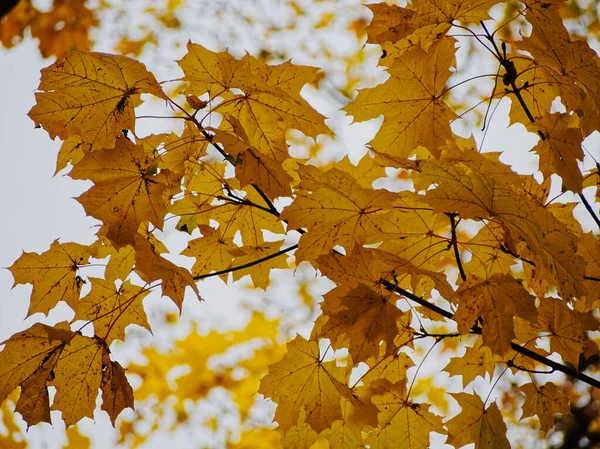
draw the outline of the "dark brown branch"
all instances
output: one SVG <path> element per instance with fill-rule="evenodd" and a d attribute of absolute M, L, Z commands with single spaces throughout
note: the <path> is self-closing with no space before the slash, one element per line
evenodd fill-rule
<path fill-rule="evenodd" d="M 467 280 L 467 277 L 462 265 L 457 240 L 456 228 L 457 226 L 456 219 L 455 221 L 456 215 L 454 214 L 445 214 L 450 218 L 451 228 L 451 245 L 453 246 L 454 252 L 455 257 L 460 275 L 463 282 Z"/>
<path fill-rule="evenodd" d="M 200 280 L 212 277 L 230 273 L 251 267 L 284 254 L 293 250 L 297 249 L 298 245 L 293 245 L 289 247 L 264 257 L 248 263 L 238 266 L 206 274 L 194 276 L 193 279 L 196 280 Z"/>
<path fill-rule="evenodd" d="M 510 347 L 516 352 L 543 364 L 556 371 L 559 371 L 569 376 L 576 378 L 589 385 L 600 389 L 600 381 L 580 372 L 573 367 L 556 362 L 531 350 L 512 342 Z M 453 319 L 454 314 L 431 303 L 395 285 L 388 281 L 382 280 L 381 283 L 387 290 L 396 292 L 408 298 L 434 312 L 449 319 Z M 471 333 L 480 335 L 482 332 L 482 328 L 476 325 L 471 328 Z"/>
<path fill-rule="evenodd" d="M 596 214 L 591 206 L 585 197 L 582 193 L 578 194 L 584 206 L 593 219 L 596 223 L 599 228 L 600 228 L 600 219 Z"/>

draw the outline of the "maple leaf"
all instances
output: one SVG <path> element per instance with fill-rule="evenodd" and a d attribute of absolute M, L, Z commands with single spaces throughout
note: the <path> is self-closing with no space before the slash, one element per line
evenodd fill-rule
<path fill-rule="evenodd" d="M 70 163 L 74 165 L 82 159 L 86 153 L 91 152 L 92 145 L 83 141 L 79 136 L 72 136 L 64 141 L 58 153 L 56 166 L 55 175 L 63 169 Z"/>
<path fill-rule="evenodd" d="M 344 344 L 356 362 L 365 361 L 371 357 L 378 357 L 381 341 L 385 342 L 385 348 L 388 353 L 394 349 L 394 341 L 402 329 L 408 327 L 409 318 L 395 306 L 396 296 L 384 297 L 378 294 L 363 284 L 359 284 L 359 286 L 347 293 L 341 300 L 341 306 L 328 316 L 328 320 L 323 326 L 320 333 L 323 337 L 328 338 L 332 341 L 332 346 L 337 349 L 341 345 L 335 341 L 343 337 L 349 341 L 349 345 Z"/>
<path fill-rule="evenodd" d="M 28 312 L 28 316 L 38 312 L 46 314 L 57 305 L 58 301 L 64 301 L 74 309 L 79 299 L 81 286 L 85 281 L 78 274 L 78 269 L 88 263 L 89 250 L 86 246 L 75 243 L 60 243 L 56 239 L 48 251 L 41 254 L 24 252 L 9 269 L 15 279 L 13 287 L 19 284 L 32 284 L 33 288 Z"/>
<path fill-rule="evenodd" d="M 174 133 L 170 133 L 165 140 L 163 148 L 164 152 L 157 160 L 159 169 L 166 169 L 184 178 L 184 185 L 188 185 L 198 172 L 202 170 L 205 165 L 198 160 L 207 154 L 208 140 L 197 128 L 186 123 L 182 134 L 178 135 Z"/>
<path fill-rule="evenodd" d="M 174 183 L 167 170 L 153 175 L 155 161 L 144 153 L 143 149 L 122 136 L 117 141 L 114 148 L 96 151 L 88 154 L 74 167 L 70 174 L 73 179 L 90 179 L 96 184 L 77 199 L 84 207 L 88 215 L 103 221 L 105 228 L 102 232 L 113 244 L 117 249 L 129 244 L 133 245 L 137 231 L 144 220 L 148 220 L 158 228 L 162 229 L 170 198 L 174 188 Z"/>
<path fill-rule="evenodd" d="M 114 281 L 118 279 L 125 280 L 132 271 L 135 263 L 135 249 L 131 246 L 126 246 L 116 250 L 107 239 L 102 239 L 90 246 L 91 256 L 101 259 L 110 256 L 110 258 L 105 268 L 104 277 L 106 281 Z"/>
<path fill-rule="evenodd" d="M 580 296 L 584 267 L 583 261 L 576 253 L 577 237 L 550 212 L 536 201 L 533 201 L 527 193 L 511 187 L 472 168 L 468 172 L 459 165 L 441 164 L 428 161 L 423 163 L 423 175 L 437 184 L 437 188 L 428 191 L 424 200 L 432 205 L 435 211 L 449 213 L 458 213 L 462 218 L 489 219 L 500 224 L 510 232 L 512 241 L 524 240 L 535 258 L 536 268 L 535 277 L 551 281 L 565 298 Z"/>
<path fill-rule="evenodd" d="M 233 271 L 233 279 L 237 280 L 249 273 L 255 287 L 265 289 L 269 286 L 270 282 L 269 277 L 272 269 L 283 269 L 290 268 L 285 258 L 281 257 L 274 257 L 253 266 L 243 269 Z M 234 259 L 231 266 L 239 267 L 260 260 L 265 259 L 270 256 L 277 253 L 281 248 L 282 241 L 266 242 L 259 246 L 254 247 L 250 246 L 241 247 L 232 252 Z"/>
<path fill-rule="evenodd" d="M 292 205 L 285 208 L 280 217 L 288 223 L 288 228 L 308 227 L 308 232 L 301 236 L 296 256 L 296 260 L 315 260 L 319 256 L 327 253 L 336 245 L 342 246 L 349 252 L 358 244 L 375 243 L 383 229 L 391 227 L 397 230 L 397 225 L 389 212 L 391 203 L 396 199 L 395 195 L 385 190 L 374 190 L 360 188 L 352 177 L 335 169 L 331 169 L 327 179 L 339 175 L 338 183 L 324 184 L 310 193 L 304 191 L 298 194 Z"/>
<path fill-rule="evenodd" d="M 39 50 L 44 58 L 54 55 L 60 58 L 65 52 L 76 49 L 88 52 L 92 44 L 89 34 L 90 28 L 97 26 L 99 22 L 94 13 L 84 2 L 71 2 L 67 0 L 54 0 L 52 9 L 40 13 L 31 23 L 31 31 L 32 37 L 39 39 Z"/>
<path fill-rule="evenodd" d="M 460 245 L 465 247 L 471 255 L 471 260 L 464 265 L 465 271 L 480 278 L 487 279 L 496 274 L 506 274 L 510 273 L 510 267 L 515 263 L 514 257 L 506 253 L 503 249 L 505 247 L 506 231 L 502 226 L 492 223 L 488 223 L 471 239 L 467 242 L 461 242 Z"/>
<path fill-rule="evenodd" d="M 54 377 L 51 384 L 56 387 L 56 393 L 51 410 L 62 410 L 62 418 L 67 426 L 74 424 L 84 417 L 92 417 L 96 404 L 96 399 L 102 380 L 102 359 L 104 348 L 97 339 L 90 338 L 75 334 L 62 351 L 60 358 L 53 370 Z"/>
<path fill-rule="evenodd" d="M 538 309 L 538 319 L 535 327 L 538 331 L 543 333 L 543 337 L 548 338 L 550 342 L 550 350 L 556 352 L 562 356 L 564 360 L 575 366 L 578 365 L 579 357 L 584 351 L 584 347 L 588 339 L 586 331 L 597 328 L 597 321 L 590 312 L 586 314 L 569 309 L 565 302 L 557 298 L 548 297 L 543 299 Z"/>
<path fill-rule="evenodd" d="M 53 328 L 36 322 L 30 329 L 14 335 L 3 343 L 5 345 L 0 355 L 0 404 L 17 386 L 22 385 L 21 398 L 17 404 L 17 411 L 21 413 L 29 426 L 42 422 L 50 422 L 49 397 L 46 387 L 47 381 L 51 379 L 51 372 L 66 342 L 72 336 L 69 330 L 60 334 Z M 64 339 L 55 338 L 58 336 Z"/>
<path fill-rule="evenodd" d="M 285 135 L 288 129 L 296 129 L 311 137 L 331 133 L 324 123 L 325 118 L 311 107 L 300 95 L 301 88 L 313 79 L 317 71 L 314 67 L 292 65 L 289 61 L 275 66 L 268 66 L 247 53 L 241 60 L 237 60 L 227 53 L 215 53 L 199 45 L 189 42 L 187 46 L 188 53 L 178 62 L 185 74 L 184 80 L 190 83 L 185 93 L 200 95 L 205 93 L 221 95 L 225 101 L 218 109 L 219 113 L 233 117 L 241 124 L 251 144 L 263 154 L 275 160 L 281 161 L 288 157 Z M 242 89 L 244 95 L 225 94 L 226 91 L 233 88 Z"/>
<path fill-rule="evenodd" d="M 210 202 L 201 198 L 196 201 L 192 200 L 181 205 L 177 209 L 179 213 L 193 215 L 194 224 L 210 225 L 211 220 L 218 221 L 222 238 L 234 238 L 236 233 L 240 232 L 243 244 L 247 246 L 258 247 L 264 243 L 263 230 L 267 230 L 278 234 L 283 233 L 283 223 L 269 211 L 252 206 L 255 204 L 261 204 L 262 198 L 257 192 L 252 189 L 243 190 L 246 196 L 237 200 L 215 203 Z"/>
<path fill-rule="evenodd" d="M 236 178 L 240 181 L 240 186 L 243 187 L 254 184 L 259 186 L 263 192 L 271 198 L 275 198 L 281 196 L 291 196 L 291 190 L 290 186 L 292 179 L 290 175 L 284 170 L 280 162 L 273 159 L 261 153 L 250 144 L 244 130 L 236 119 L 230 116 L 229 121 L 237 124 L 236 128 L 237 135 L 217 130 L 214 139 L 217 142 L 221 143 L 226 151 L 235 161 Z"/>
<path fill-rule="evenodd" d="M 411 47 L 418 44 L 428 52 L 432 44 L 444 36 L 456 22 L 478 22 L 489 18 L 487 11 L 499 1 L 495 0 L 427 0 L 404 7 L 382 3 L 370 5 L 366 5 L 373 13 L 373 18 L 367 29 L 367 42 L 378 44 L 392 43 L 394 46 L 384 45 L 386 52 L 385 57 L 391 54 L 394 60 Z M 383 63 L 388 65 L 388 61 Z"/>
<path fill-rule="evenodd" d="M 381 280 L 383 276 L 386 265 L 382 260 L 376 257 L 374 251 L 360 246 L 357 246 L 352 253 L 346 256 L 339 254 L 333 252 L 327 255 L 323 255 L 318 258 L 319 268 L 321 272 L 329 278 L 334 280 L 338 283 L 346 290 L 357 288 L 360 285 L 364 285 L 377 292 L 382 293 Z"/>
<path fill-rule="evenodd" d="M 596 236 L 591 233 L 586 233 L 581 236 L 579 249 L 578 253 L 583 257 L 586 263 L 586 270 L 585 274 L 587 278 L 600 279 L 600 245 Z M 597 287 L 597 281 L 588 279 L 583 281 L 586 289 L 585 304 L 584 310 L 578 310 L 585 312 L 591 310 L 597 306 L 597 301 L 600 300 L 600 292 Z"/>
<path fill-rule="evenodd" d="M 512 319 L 515 315 L 535 322 L 536 315 L 535 300 L 519 282 L 509 275 L 496 274 L 487 279 L 481 279 L 473 277 L 460 284 L 453 300 L 459 305 L 454 317 L 461 333 L 469 333 L 471 328 L 480 315 L 484 319 L 483 333 L 483 344 L 491 349 L 494 354 L 505 355 L 509 350 L 511 341 L 515 338 L 514 327 Z"/>
<path fill-rule="evenodd" d="M 477 394 L 458 393 L 452 395 L 457 401 L 462 409 L 459 414 L 446 423 L 449 435 L 448 443 L 458 448 L 470 443 L 475 443 L 475 449 L 483 448 L 508 449 L 511 447 L 506 435 L 507 429 L 499 410 L 495 403 L 490 404 L 487 409 Z"/>
<path fill-rule="evenodd" d="M 103 373 L 101 387 L 103 400 L 102 409 L 108 413 L 114 427 L 115 423 L 117 417 L 124 408 L 134 408 L 134 402 L 133 389 L 129 384 L 125 375 L 125 371 L 118 362 L 111 361 L 108 363 L 104 363 L 106 367 Z"/>
<path fill-rule="evenodd" d="M 539 386 L 533 383 L 528 383 L 520 386 L 518 390 L 524 394 L 525 400 L 523 407 L 523 413 L 521 419 L 533 416 L 538 416 L 541 425 L 541 429 L 544 434 L 554 426 L 554 419 L 556 414 L 570 414 L 569 403 L 569 399 L 559 390 L 555 384 L 549 382 Z"/>
<path fill-rule="evenodd" d="M 155 281 L 162 280 L 161 286 L 163 295 L 170 297 L 181 312 L 186 287 L 190 286 L 200 300 L 198 289 L 194 281 L 193 277 L 188 270 L 178 266 L 157 254 L 151 243 L 144 236 L 137 234 L 135 240 L 135 271 L 145 282 L 150 283 Z"/>
<path fill-rule="evenodd" d="M 485 377 L 485 374 L 492 375 L 498 360 L 497 356 L 493 355 L 489 347 L 482 345 L 482 341 L 479 337 L 473 346 L 467 347 L 466 352 L 461 357 L 451 357 L 449 364 L 443 369 L 452 376 L 462 375 L 462 382 L 463 388 L 469 384 L 477 377 Z"/>
<path fill-rule="evenodd" d="M 540 158 L 539 168 L 546 178 L 555 173 L 562 178 L 564 188 L 576 192 L 581 191 L 583 178 L 576 160 L 583 160 L 583 152 L 581 148 L 583 137 L 577 124 L 578 119 L 573 126 L 573 120 L 566 114 L 555 113 L 546 115 L 540 120 L 528 125 L 529 130 L 535 132 L 542 131 L 545 137 L 532 150 L 539 154 Z"/>
<path fill-rule="evenodd" d="M 36 105 L 30 110 L 29 115 L 37 125 L 41 125 L 53 139 L 57 136 L 64 140 L 73 136 L 78 136 L 85 142 L 91 143 L 91 150 L 113 147 L 116 139 L 123 129 L 135 130 L 134 108 L 141 103 L 139 96 L 143 93 L 150 93 L 162 99 L 166 98 L 154 76 L 148 72 L 143 64 L 127 57 L 100 53 L 86 53 L 73 50 L 42 71 L 42 78 L 36 94 Z"/>
<path fill-rule="evenodd" d="M 30 426 L 39 422 L 50 422 L 50 408 L 47 387 L 52 385 L 57 389 L 51 409 L 62 411 L 63 420 L 67 426 L 74 424 L 85 416 L 92 417 L 102 377 L 102 358 L 107 357 L 106 348 L 99 339 L 86 337 L 70 331 L 66 323 L 59 323 L 55 328 L 37 323 L 29 329 L 16 334 L 6 341 L 0 357 L 0 403 L 15 388 L 20 385 L 22 389 L 21 397 L 16 407 Z"/>
<path fill-rule="evenodd" d="M 261 381 L 259 392 L 270 398 L 278 404 L 274 420 L 278 422 L 282 432 L 288 431 L 296 422 L 302 409 L 306 414 L 306 422 L 314 429 L 319 432 L 327 428 L 332 422 L 342 419 L 340 401 L 342 397 L 347 399 L 357 408 L 362 409 L 366 406 L 353 396 L 352 391 L 348 386 L 344 368 L 337 367 L 335 362 L 325 362 L 320 358 L 318 344 L 313 341 L 308 341 L 298 335 L 294 340 L 288 343 L 287 347 L 288 351 L 281 361 L 269 367 L 269 372 Z"/>
<path fill-rule="evenodd" d="M 222 237 L 220 229 L 215 229 L 205 225 L 200 225 L 199 228 L 204 237 L 189 240 L 187 248 L 180 254 L 196 258 L 196 260 L 192 268 L 192 273 L 194 276 L 206 274 L 212 270 L 219 271 L 228 267 L 231 263 L 233 259 L 232 252 L 239 247 L 233 243 L 232 238 Z"/>
<path fill-rule="evenodd" d="M 413 403 L 407 400 L 405 391 L 391 390 L 380 396 L 374 396 L 373 401 L 380 411 L 378 417 L 379 427 L 373 434 L 368 437 L 367 442 L 371 448 L 384 449 L 395 447 L 402 449 L 412 448 L 417 449 L 424 449 L 430 446 L 430 432 L 445 434 L 442 423 L 441 418 L 429 411 L 429 405 Z"/>
<path fill-rule="evenodd" d="M 453 39 L 445 38 L 433 45 L 427 52 L 419 47 L 415 47 L 404 54 L 401 60 L 396 61 L 388 70 L 390 77 L 386 82 L 376 87 L 361 90 L 354 101 L 342 109 L 354 117 L 354 121 L 365 121 L 384 115 L 383 123 L 379 131 L 370 144 L 376 151 L 398 157 L 411 157 L 418 146 L 424 146 L 433 154 L 453 136 L 449 123 L 458 117 L 442 99 L 446 82 L 452 73 L 448 69 L 454 65 L 455 51 Z"/>
<path fill-rule="evenodd" d="M 386 42 L 396 42 L 404 38 L 409 35 L 414 31 L 414 27 L 410 26 L 410 20 L 415 13 L 413 10 L 396 5 L 392 5 L 385 3 L 377 3 L 375 4 L 365 5 L 373 14 L 373 18 L 366 28 L 367 36 L 367 42 L 374 44 L 382 44 Z"/>
<path fill-rule="evenodd" d="M 333 422 L 330 429 L 327 429 L 321 433 L 321 436 L 326 438 L 329 443 L 330 447 L 341 449 L 355 449 L 364 447 L 362 442 L 361 425 L 355 421 L 355 410 L 350 402 L 342 397 L 341 404 L 343 420 Z"/>
<path fill-rule="evenodd" d="M 108 346 L 115 339 L 125 340 L 125 327 L 131 324 L 136 324 L 145 328 L 151 332 L 141 301 L 151 292 L 145 288 L 132 285 L 129 281 L 125 281 L 120 287 L 116 288 L 114 281 L 97 278 L 88 278 L 92 285 L 92 290 L 76 304 L 76 311 L 75 320 L 88 320 L 93 322 L 95 334 L 104 340 Z"/>
<path fill-rule="evenodd" d="M 516 43 L 518 49 L 528 51 L 538 62 L 557 74 L 559 79 L 558 88 L 561 93 L 561 97 L 570 111 L 577 111 L 582 115 L 582 129 L 584 137 L 598 128 L 598 119 L 600 112 L 600 67 L 597 62 L 598 56 L 589 46 L 586 42 L 571 39 L 558 10 L 558 5 L 544 4 L 540 2 L 532 5 L 527 9 L 526 18 L 533 28 L 530 36 Z M 577 98 L 569 92 L 574 86 L 579 92 Z"/>

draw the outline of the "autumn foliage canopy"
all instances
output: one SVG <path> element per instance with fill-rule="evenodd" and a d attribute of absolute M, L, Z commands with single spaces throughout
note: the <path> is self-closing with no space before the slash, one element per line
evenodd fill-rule
<path fill-rule="evenodd" d="M 297 335 L 267 359 L 270 367 L 248 368 L 257 379 L 241 388 L 232 372 L 219 381 L 246 400 L 258 392 L 276 404 L 273 427 L 265 427 L 270 447 L 307 448 L 323 443 L 332 448 L 424 448 L 444 441 L 457 448 L 473 442 L 476 448 L 509 448 L 506 424 L 532 417 L 542 437 L 554 426 L 556 416 L 570 414 L 567 381 L 599 389 L 595 367 L 600 296 L 600 250 L 597 209 L 582 191 L 600 183 L 598 168 L 584 164 L 584 139 L 600 130 L 600 61 L 586 41 L 573 38 L 563 23 L 560 1 L 528 0 L 514 8 L 506 22 L 493 21 L 488 13 L 496 0 L 417 1 L 405 7 L 384 3 L 366 5 L 373 17 L 365 29 L 366 43 L 378 45 L 387 80 L 359 91 L 342 110 L 356 122 L 382 120 L 362 159 L 318 166 L 288 152 L 290 129 L 313 139 L 333 135 L 324 118 L 301 93 L 305 86 L 319 83 L 319 69 L 287 61 L 272 65 L 248 53 L 240 58 L 190 42 L 178 64 L 182 75 L 178 92 L 159 81 L 147 66 L 127 56 L 72 50 L 44 69 L 29 117 L 53 139 L 63 140 L 56 169 L 94 184 L 76 200 L 100 223 L 93 245 L 55 240 L 45 253 L 23 253 L 10 268 L 16 284 L 33 285 L 28 314 L 47 314 L 63 301 L 75 312 L 72 321 L 51 326 L 39 323 L 7 339 L 0 354 L 0 403 L 20 386 L 16 409 L 29 426 L 50 421 L 50 410 L 59 410 L 67 427 L 93 415 L 98 395 L 113 424 L 122 411 L 153 392 L 132 390 L 127 373 L 144 374 L 139 364 L 126 368 L 110 353 L 114 340 L 125 340 L 125 328 L 132 323 L 150 329 L 142 302 L 154 290 L 181 307 L 184 301 L 202 301 L 197 285 L 206 277 L 219 276 L 228 283 L 249 275 L 255 287 L 267 289 L 271 270 L 309 264 L 336 286 L 324 295 L 310 335 Z M 455 102 L 452 91 L 481 78 L 493 81 L 484 101 L 474 96 L 471 106 L 484 111 L 499 100 L 510 103 L 510 122 L 522 125 L 539 140 L 532 150 L 539 158 L 538 173 L 522 175 L 501 160 L 501 152 L 482 151 L 468 129 L 470 111 Z M 143 99 L 164 104 L 165 115 L 174 114 L 183 124 L 182 130 L 142 136 L 136 133 L 136 111 Z M 421 367 L 432 362 L 437 376 L 452 377 L 454 414 L 415 387 Z M 472 387 L 480 380 L 520 374 L 514 388 L 521 405 L 513 409 Z M 495 58 L 497 74 L 457 65 L 458 34 Z M 182 254 L 195 260 L 190 270 L 175 262 L 159 237 L 167 219 L 177 221 L 176 229 L 190 237 Z M 445 366 L 437 365 L 417 348 L 454 350 Z M 86 266 L 103 261 L 104 277 L 86 276 Z M 511 39 L 502 37 L 497 31 L 506 26 L 520 30 Z M 581 224 L 572 213 L 579 204 L 586 215 Z M 389 183 L 391 172 L 402 182 Z M 557 201 L 566 194 L 573 202 Z"/>

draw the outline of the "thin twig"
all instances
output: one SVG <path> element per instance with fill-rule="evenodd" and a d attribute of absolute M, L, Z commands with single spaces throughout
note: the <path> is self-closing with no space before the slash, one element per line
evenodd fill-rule
<path fill-rule="evenodd" d="M 296 244 L 272 254 L 248 263 L 234 267 L 206 274 L 194 276 L 193 279 L 196 280 L 200 280 L 212 277 L 230 273 L 254 266 L 266 261 L 274 258 L 291 251 L 297 249 L 298 245 Z"/>
<path fill-rule="evenodd" d="M 462 265 L 457 241 L 457 237 L 456 230 L 457 224 L 455 220 L 456 214 L 445 214 L 450 218 L 451 228 L 451 238 L 452 236 L 451 245 L 453 246 L 454 252 L 455 257 L 460 275 L 463 282 L 467 280 L 467 277 Z"/>

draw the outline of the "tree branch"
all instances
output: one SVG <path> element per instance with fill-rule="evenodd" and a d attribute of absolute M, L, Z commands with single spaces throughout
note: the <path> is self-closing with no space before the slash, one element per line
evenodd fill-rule
<path fill-rule="evenodd" d="M 460 275 L 463 282 L 467 280 L 467 277 L 462 265 L 462 264 L 458 247 L 456 230 L 457 224 L 455 220 L 456 214 L 445 214 L 450 218 L 451 228 L 451 245 L 453 246 L 454 252 L 455 257 Z"/>
<path fill-rule="evenodd" d="M 297 249 L 298 245 L 293 245 L 289 247 L 264 257 L 248 263 L 238 266 L 206 274 L 194 276 L 193 279 L 195 280 L 199 280 L 230 273 L 254 266 L 266 261 L 274 258 L 291 251 Z"/>
<path fill-rule="evenodd" d="M 511 348 L 516 352 L 543 364 L 556 371 L 559 371 L 569 376 L 576 378 L 589 385 L 600 389 L 600 380 L 595 379 L 579 371 L 573 367 L 559 363 L 515 343 L 511 341 Z M 448 319 L 453 319 L 454 314 L 431 303 L 387 281 L 381 279 L 381 283 L 387 290 L 396 292 L 432 311 Z M 471 333 L 480 335 L 482 332 L 482 328 L 476 325 L 471 328 Z"/>

